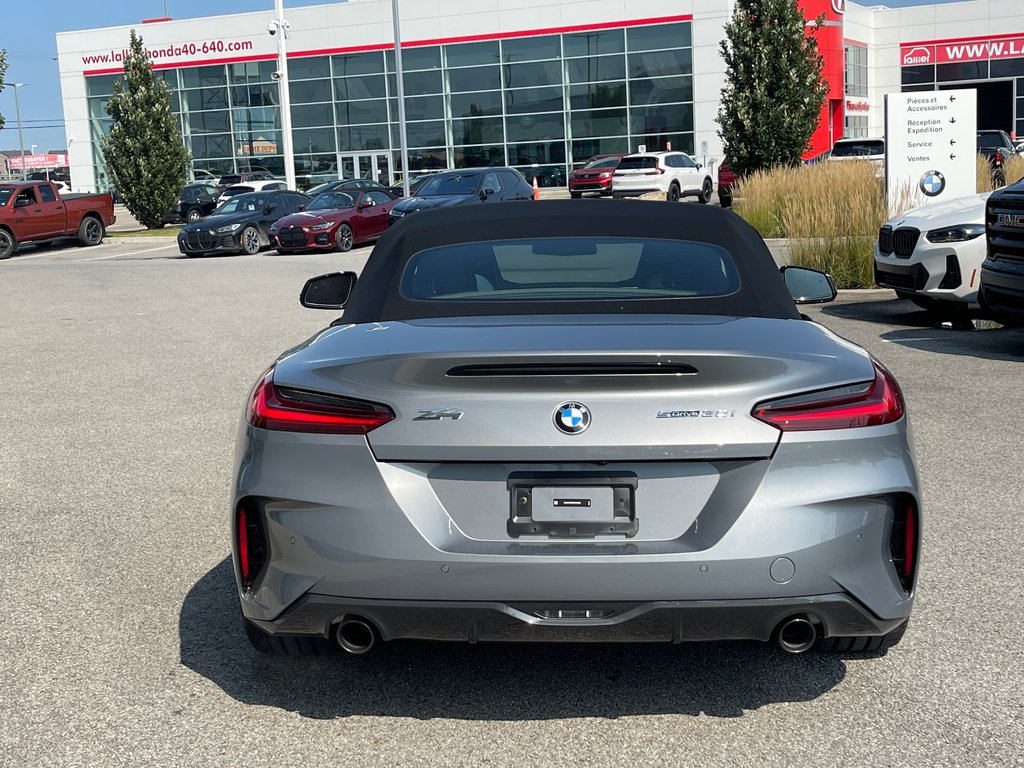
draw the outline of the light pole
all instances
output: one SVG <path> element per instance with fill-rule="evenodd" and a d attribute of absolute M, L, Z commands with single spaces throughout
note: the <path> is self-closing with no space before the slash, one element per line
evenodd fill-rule
<path fill-rule="evenodd" d="M 392 6 L 395 52 L 396 76 L 398 104 L 399 134 L 403 193 L 404 197 L 410 197 L 409 166 L 406 124 L 406 116 L 404 98 L 404 88 L 399 8 L 398 0 L 392 0 Z"/>
<path fill-rule="evenodd" d="M 20 114 L 20 107 L 18 95 L 18 88 L 23 87 L 25 83 L 13 83 L 9 85 L 14 88 L 16 112 L 16 116 L 18 128 L 19 142 L 19 149 L 21 157 L 21 161 L 22 181 L 27 178 L 22 128 L 22 124 Z"/>
<path fill-rule="evenodd" d="M 290 109 L 290 88 L 289 84 L 286 41 L 290 24 L 284 17 L 283 0 L 275 0 L 275 8 L 277 17 L 268 24 L 268 32 L 278 37 L 278 68 L 275 74 L 278 80 L 281 106 L 281 124 L 286 184 L 289 189 L 296 189 L 294 150 L 292 132 L 292 123 Z"/>

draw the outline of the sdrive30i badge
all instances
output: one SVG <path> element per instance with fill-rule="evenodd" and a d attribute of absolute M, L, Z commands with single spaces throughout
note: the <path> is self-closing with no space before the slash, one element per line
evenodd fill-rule
<path fill-rule="evenodd" d="M 567 434 L 580 434 L 589 427 L 591 420 L 591 411 L 584 405 L 577 402 L 567 402 L 557 407 L 553 415 L 554 424 L 559 430 Z"/>

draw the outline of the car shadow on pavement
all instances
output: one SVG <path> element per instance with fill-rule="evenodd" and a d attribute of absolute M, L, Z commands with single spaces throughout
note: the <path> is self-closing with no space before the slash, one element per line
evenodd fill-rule
<path fill-rule="evenodd" d="M 239 702 L 276 707 L 316 719 L 361 716 L 521 721 L 584 717 L 613 718 L 632 715 L 679 714 L 737 717 L 772 703 L 810 701 L 829 691 L 845 677 L 846 667 L 841 657 L 810 653 L 795 657 L 763 643 L 720 643 L 669 645 L 464 644 L 399 641 L 384 644 L 362 657 L 267 658 L 253 651 L 242 630 L 230 559 L 225 559 L 193 586 L 182 605 L 179 624 L 181 663 L 208 679 Z"/>
<path fill-rule="evenodd" d="M 1018 361 L 1024 358 L 1024 329 L 1003 327 L 985 317 L 977 310 L 946 316 L 918 308 L 910 302 L 896 299 L 851 302 L 820 308 L 823 315 L 864 322 L 904 326 L 904 328 L 883 333 L 878 337 L 884 341 L 927 352 L 997 360 Z"/>

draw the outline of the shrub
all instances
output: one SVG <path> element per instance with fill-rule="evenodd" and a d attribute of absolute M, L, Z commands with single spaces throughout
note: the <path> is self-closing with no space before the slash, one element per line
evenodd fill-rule
<path fill-rule="evenodd" d="M 867 287 L 873 285 L 872 270 L 873 247 L 879 228 L 888 218 L 882 180 L 877 174 L 877 166 L 867 161 L 822 162 L 798 168 L 786 168 L 752 174 L 738 185 L 736 190 L 737 212 L 764 236 L 789 238 L 792 263 L 826 271 L 833 276 L 839 288 Z"/>

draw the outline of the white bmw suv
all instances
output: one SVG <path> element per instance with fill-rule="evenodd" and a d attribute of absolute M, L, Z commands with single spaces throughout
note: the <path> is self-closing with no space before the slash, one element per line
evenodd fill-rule
<path fill-rule="evenodd" d="M 614 173 L 612 184 L 612 197 L 636 196 L 652 192 L 662 192 L 668 201 L 678 201 L 681 197 L 694 196 L 701 203 L 708 203 L 713 191 L 712 176 L 684 152 L 658 152 L 628 155 L 621 159 Z"/>

